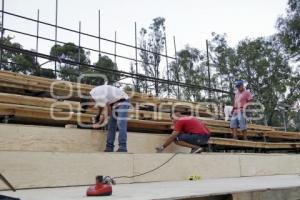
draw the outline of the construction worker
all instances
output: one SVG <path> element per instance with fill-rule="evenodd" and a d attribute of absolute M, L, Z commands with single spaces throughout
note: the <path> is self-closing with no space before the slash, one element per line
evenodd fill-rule
<path fill-rule="evenodd" d="M 237 89 L 234 100 L 233 104 L 232 115 L 230 123 L 230 127 L 232 131 L 233 137 L 234 139 L 238 139 L 237 134 L 237 130 L 239 127 L 243 135 L 244 140 L 247 140 L 247 123 L 245 110 L 247 105 L 252 99 L 252 95 L 249 90 L 246 90 L 244 86 L 244 82 L 241 80 L 235 82 L 235 85 Z"/>
<path fill-rule="evenodd" d="M 198 119 L 196 117 L 184 115 L 177 111 L 175 111 L 172 117 L 174 124 L 174 129 L 171 135 L 166 141 L 164 144 L 156 148 L 156 152 L 160 153 L 173 142 L 178 145 L 186 147 L 191 148 L 191 153 L 201 153 L 202 149 L 200 146 L 203 145 L 207 144 L 208 141 L 210 137 L 210 132 L 203 123 Z"/>
<path fill-rule="evenodd" d="M 128 95 L 124 91 L 119 88 L 109 85 L 103 85 L 93 88 L 90 92 L 90 99 L 88 104 L 84 98 L 81 102 L 81 106 L 83 110 L 90 106 L 94 106 L 98 108 L 98 113 L 93 119 L 93 128 L 99 128 L 104 121 L 109 117 L 108 128 L 108 132 L 105 152 L 114 152 L 114 146 L 115 138 L 117 127 L 119 131 L 119 135 L 118 139 L 119 143 L 119 148 L 116 152 L 127 152 L 127 123 L 128 119 L 129 99 Z M 99 116 L 103 116 L 102 118 Z"/>

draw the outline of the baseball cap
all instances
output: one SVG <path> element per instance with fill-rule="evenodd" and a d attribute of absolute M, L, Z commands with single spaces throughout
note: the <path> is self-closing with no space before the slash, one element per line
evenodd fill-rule
<path fill-rule="evenodd" d="M 244 84 L 244 81 L 242 80 L 237 80 L 239 81 L 235 81 L 235 86 L 238 87 Z"/>

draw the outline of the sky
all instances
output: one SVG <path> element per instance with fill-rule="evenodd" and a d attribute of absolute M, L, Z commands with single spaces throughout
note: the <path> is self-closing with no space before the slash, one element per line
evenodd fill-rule
<path fill-rule="evenodd" d="M 168 49 L 168 55 L 174 56 L 173 36 L 176 36 L 176 42 L 177 50 L 184 48 L 186 44 L 201 49 L 205 50 L 205 39 L 211 39 L 211 32 L 222 33 L 227 33 L 229 45 L 236 45 L 238 41 L 247 37 L 252 38 L 271 35 L 276 32 L 275 26 L 276 20 L 280 15 L 284 14 L 287 6 L 287 0 L 58 0 L 58 25 L 73 29 L 78 29 L 79 20 L 82 24 L 82 31 L 94 35 L 98 35 L 98 10 L 101 10 L 101 36 L 113 40 L 115 31 L 117 31 L 117 41 L 134 45 L 134 22 L 137 23 L 138 30 L 143 27 L 148 28 L 153 18 L 160 16 L 166 18 L 166 29 Z M 38 8 L 40 11 L 40 20 L 55 24 L 55 0 L 5 0 L 5 10 L 17 14 L 32 18 L 36 18 Z M 4 26 L 33 34 L 36 34 L 36 24 L 13 18 L 5 15 Z M 15 41 L 20 42 L 26 49 L 35 49 L 35 39 L 22 36 L 14 33 Z M 78 35 L 62 31 L 58 31 L 58 40 L 78 43 Z M 40 25 L 40 35 L 54 39 L 54 29 Z M 98 47 L 98 42 L 83 36 L 81 45 L 97 49 Z M 53 43 L 43 41 L 39 41 L 39 51 L 42 53 L 49 53 L 50 47 Z M 117 47 L 117 52 L 125 56 L 129 56 L 134 58 L 134 50 L 132 49 Z M 103 42 L 101 49 L 113 53 L 114 46 Z M 122 64 L 124 71 L 129 66 L 119 59 L 117 61 Z M 91 54 L 92 61 L 96 55 Z"/>

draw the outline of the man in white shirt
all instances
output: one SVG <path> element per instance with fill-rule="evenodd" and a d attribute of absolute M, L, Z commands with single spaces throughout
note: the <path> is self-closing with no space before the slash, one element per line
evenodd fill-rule
<path fill-rule="evenodd" d="M 93 121 L 93 127 L 95 128 L 99 127 L 102 122 L 105 121 L 106 117 L 110 116 L 108 124 L 108 131 L 106 147 L 105 152 L 114 152 L 114 144 L 117 127 L 119 132 L 119 139 L 118 137 L 119 144 L 119 148 L 116 152 L 127 152 L 127 127 L 129 103 L 129 97 L 124 91 L 119 88 L 109 85 L 102 85 L 94 88 L 89 92 L 91 96 L 90 101 L 87 106 L 86 100 L 81 101 L 81 107 L 85 110 L 89 106 L 93 105 L 99 109 L 98 113 Z M 100 120 L 100 116 L 103 114 L 105 109 L 107 109 L 107 115 L 104 115 L 104 119 Z"/>

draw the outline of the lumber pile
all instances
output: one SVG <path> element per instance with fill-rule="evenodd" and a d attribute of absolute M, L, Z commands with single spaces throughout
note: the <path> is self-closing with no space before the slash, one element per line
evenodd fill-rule
<path fill-rule="evenodd" d="M 27 124 L 47 125 L 56 126 L 64 126 L 67 124 L 78 124 L 83 127 L 90 128 L 91 118 L 96 112 L 96 109 L 90 109 L 85 113 L 80 113 L 79 97 L 82 95 L 87 95 L 94 86 L 69 82 L 61 81 L 33 76 L 29 76 L 5 71 L 0 71 L 0 119 L 4 122 L 9 122 Z M 300 133 L 292 132 L 285 132 L 277 131 L 270 127 L 260 125 L 250 124 L 249 129 L 247 134 L 251 141 L 243 141 L 230 139 L 231 133 L 228 122 L 213 119 L 214 113 L 210 112 L 205 103 L 200 103 L 179 101 L 175 99 L 160 98 L 144 94 L 132 92 L 127 92 L 131 99 L 132 106 L 130 110 L 128 126 L 129 131 L 152 133 L 169 133 L 172 131 L 171 126 L 170 112 L 173 106 L 180 110 L 190 112 L 199 117 L 208 127 L 212 133 L 213 138 L 210 140 L 210 144 L 223 147 L 274 149 L 300 149 Z"/>

